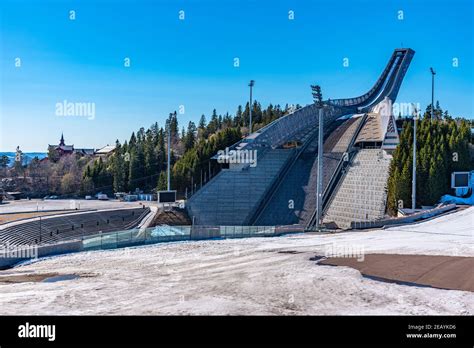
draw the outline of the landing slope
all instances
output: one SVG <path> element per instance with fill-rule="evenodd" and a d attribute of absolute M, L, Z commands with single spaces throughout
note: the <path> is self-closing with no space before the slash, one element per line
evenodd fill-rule
<path fill-rule="evenodd" d="M 368 279 L 352 268 L 319 266 L 309 259 L 316 254 L 324 254 L 329 247 L 360 247 L 367 253 L 392 254 L 474 256 L 473 225 L 474 211 L 473 207 L 459 212 L 440 217 L 431 221 L 412 225 L 381 230 L 320 235 L 314 234 L 302 234 L 276 238 L 261 238 L 172 243 L 110 251 L 98 251 L 53 257 L 0 272 L 0 314 L 28 315 L 37 314 L 131 314 L 152 315 L 209 314 L 328 315 L 347 314 L 360 315 L 403 314 L 432 315 L 449 314 L 474 315 L 474 292 L 434 289 L 392 284 Z M 52 273 L 51 271 L 70 278 L 59 282 L 28 282 L 12 284 L 1 283 L 1 278 L 17 275 Z"/>

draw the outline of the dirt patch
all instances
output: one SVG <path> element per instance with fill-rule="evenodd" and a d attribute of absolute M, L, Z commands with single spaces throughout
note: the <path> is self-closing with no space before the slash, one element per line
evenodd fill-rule
<path fill-rule="evenodd" d="M 0 285 L 3 284 L 28 283 L 26 282 L 54 282 L 68 280 L 76 279 L 84 277 L 91 277 L 95 275 L 89 274 L 75 274 L 77 273 L 69 274 L 62 274 L 54 272 L 49 273 L 44 273 L 14 274 L 10 274 L 0 275 Z"/>
<path fill-rule="evenodd" d="M 162 224 L 173 226 L 180 226 L 191 225 L 191 220 L 188 215 L 185 209 L 173 208 L 173 210 L 167 211 L 160 211 L 155 217 L 149 226 L 152 227 L 159 225 L 164 225 Z"/>
<path fill-rule="evenodd" d="M 359 261 L 355 258 L 346 258 L 332 257 L 318 262 L 319 265 L 344 266 L 350 267 L 359 270 L 361 274 L 374 280 L 387 281 L 408 285 L 428 286 L 443 289 L 469 291 L 474 292 L 474 257 L 461 257 L 429 255 L 406 255 L 384 254 L 369 254 L 365 256 L 363 261 Z"/>
<path fill-rule="evenodd" d="M 40 282 L 48 278 L 57 276 L 60 274 L 56 273 L 44 273 L 42 274 L 26 274 L 12 275 L 0 276 L 0 284 L 3 283 L 8 283 L 6 284 L 13 283 L 36 282 Z"/>

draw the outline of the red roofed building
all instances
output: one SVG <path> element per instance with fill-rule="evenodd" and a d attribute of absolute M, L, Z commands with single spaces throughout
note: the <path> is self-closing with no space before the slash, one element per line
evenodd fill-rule
<path fill-rule="evenodd" d="M 94 149 L 75 149 L 73 145 L 66 145 L 63 134 L 62 133 L 59 145 L 48 145 L 48 157 L 53 157 L 51 158 L 54 162 L 63 156 L 73 154 L 77 154 L 81 156 L 90 155 L 90 156 L 94 154 Z"/>

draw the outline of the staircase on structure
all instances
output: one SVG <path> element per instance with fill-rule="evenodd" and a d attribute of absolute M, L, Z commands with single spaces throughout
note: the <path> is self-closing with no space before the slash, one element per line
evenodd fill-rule
<path fill-rule="evenodd" d="M 386 188 L 388 178 L 391 156 L 381 149 L 361 149 L 357 153 L 347 170 L 331 200 L 324 215 L 323 222 L 328 224 L 334 223 L 340 228 L 346 229 L 351 227 L 353 222 L 377 220 L 383 218 L 385 213 L 387 193 Z"/>

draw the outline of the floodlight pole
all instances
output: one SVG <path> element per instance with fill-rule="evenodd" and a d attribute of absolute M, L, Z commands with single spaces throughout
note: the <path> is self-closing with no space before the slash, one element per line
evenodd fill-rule
<path fill-rule="evenodd" d="M 435 77 L 436 73 L 432 67 L 430 67 L 430 69 L 432 76 L 432 95 L 431 112 L 431 119 L 435 118 L 434 117 L 434 75 Z"/>
<path fill-rule="evenodd" d="M 170 179 L 170 163 L 171 145 L 171 120 L 169 120 L 168 125 L 168 142 L 167 161 L 167 190 L 169 191 L 171 190 Z"/>
<path fill-rule="evenodd" d="M 413 162 L 412 167 L 413 165 L 412 174 L 412 209 L 415 210 L 416 206 L 416 155 L 417 145 L 416 140 L 418 112 L 416 111 L 414 116 L 413 119 L 414 124 L 413 147 Z"/>
<path fill-rule="evenodd" d="M 252 134 L 252 90 L 255 83 L 255 81 L 253 80 L 251 80 L 248 86 L 250 87 L 250 95 L 249 112 L 249 134 Z"/>
<path fill-rule="evenodd" d="M 317 212 L 317 222 L 316 226 L 319 232 L 321 228 L 322 206 L 322 187 L 323 165 L 323 126 L 324 128 L 323 121 L 323 107 L 319 107 L 319 119 L 318 152 L 318 163 L 317 186 L 317 197 L 318 201 Z"/>
<path fill-rule="evenodd" d="M 316 211 L 317 215 L 316 220 L 316 228 L 319 232 L 321 229 L 322 203 L 322 186 L 323 164 L 323 110 L 324 106 L 322 100 L 322 95 L 320 86 L 311 86 L 314 101 L 319 113 L 318 136 L 318 156 L 317 179 L 317 184 Z"/>

